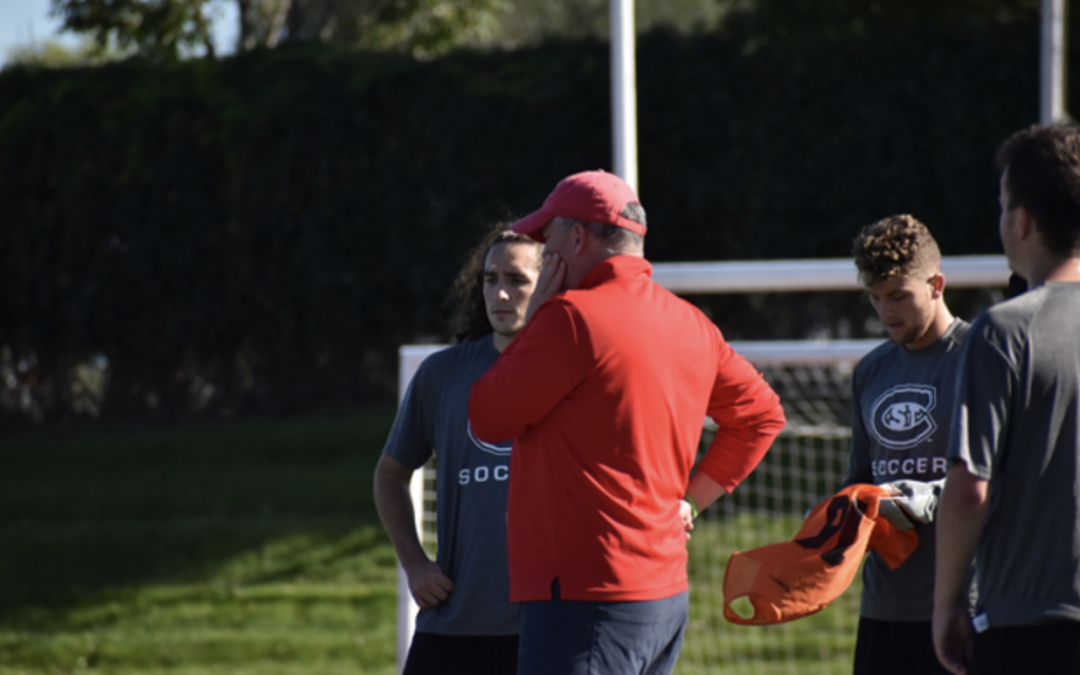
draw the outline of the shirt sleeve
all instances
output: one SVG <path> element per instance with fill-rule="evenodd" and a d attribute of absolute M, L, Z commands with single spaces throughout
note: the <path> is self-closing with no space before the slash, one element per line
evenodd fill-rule
<path fill-rule="evenodd" d="M 869 438 L 866 429 L 861 404 L 861 379 L 857 369 L 852 384 L 851 442 L 847 477 L 843 483 L 842 488 L 858 483 L 874 483 L 869 448 Z"/>
<path fill-rule="evenodd" d="M 749 475 L 761 460 L 785 424 L 785 419 L 779 398 L 756 369 L 722 340 L 717 373 L 709 403 L 708 413 L 720 427 L 698 468 L 724 488 L 729 493 Z"/>
<path fill-rule="evenodd" d="M 953 415 L 953 424 L 947 456 L 954 461 L 959 460 L 964 462 L 969 473 L 986 481 L 992 477 L 1009 433 L 1009 407 L 1018 383 L 1017 370 L 995 327 L 984 316 L 969 333 L 962 356 Z"/>
<path fill-rule="evenodd" d="M 519 437 L 529 428 L 543 420 L 589 373 L 592 362 L 592 349 L 583 322 L 570 304 L 556 297 L 543 304 L 500 356 L 495 365 L 473 385 L 468 406 L 470 424 L 474 434 L 483 441 L 496 442 Z"/>
<path fill-rule="evenodd" d="M 432 382 L 428 368 L 422 363 L 409 385 L 383 449 L 384 454 L 406 466 L 415 470 L 423 466 L 434 452 L 434 443 L 431 431 L 435 425 L 430 412 L 432 407 L 428 402 L 437 394 L 431 390 Z"/>

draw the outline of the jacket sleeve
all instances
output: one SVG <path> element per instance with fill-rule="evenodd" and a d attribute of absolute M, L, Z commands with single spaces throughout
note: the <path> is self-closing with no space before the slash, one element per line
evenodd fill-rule
<path fill-rule="evenodd" d="M 720 427 L 698 468 L 729 492 L 733 491 L 759 463 L 786 422 L 779 398 L 754 367 L 722 340 L 718 369 L 707 412 Z"/>
<path fill-rule="evenodd" d="M 493 367 L 473 385 L 468 406 L 471 429 L 479 439 L 490 442 L 499 442 L 519 437 L 530 427 L 540 422 L 586 377 L 592 364 L 591 347 L 584 324 L 574 307 L 557 296 L 540 307 L 526 326 L 503 352 Z"/>

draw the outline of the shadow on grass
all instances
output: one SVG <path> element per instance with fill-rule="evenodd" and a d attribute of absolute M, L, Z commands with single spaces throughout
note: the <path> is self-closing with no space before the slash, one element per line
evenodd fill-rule
<path fill-rule="evenodd" d="M 204 570 L 186 581 L 167 574 L 124 585 L 109 585 L 90 590 L 83 586 L 67 586 L 68 592 L 43 596 L 27 594 L 0 621 L 6 635 L 0 638 L 0 663 L 54 666 L 66 659 L 59 655 L 87 652 L 78 658 L 91 665 L 104 658 L 113 664 L 166 666 L 173 660 L 169 652 L 182 651 L 184 656 L 176 661 L 190 666 L 201 662 L 219 668 L 231 663 L 249 663 L 272 656 L 274 660 L 295 662 L 323 658 L 335 649 L 340 662 L 366 658 L 377 666 L 391 657 L 356 648 L 350 641 L 392 630 L 396 601 L 393 553 L 379 524 L 359 523 L 326 520 L 252 527 L 238 521 L 233 555 L 221 547 L 225 562 L 205 559 L 187 571 Z M 189 643 L 189 648 L 169 650 L 168 643 Z M 100 644 L 109 644 L 110 654 L 101 651 Z M 89 640 L 89 647 L 70 644 Z"/>
<path fill-rule="evenodd" d="M 72 610 L 106 602 L 147 586 L 207 585 L 226 588 L 285 582 L 362 584 L 365 575 L 386 576 L 387 558 L 394 555 L 376 518 L 371 493 L 373 469 L 392 420 L 392 411 L 354 417 L 237 423 L 208 428 L 126 433 L 106 432 L 69 437 L 28 436 L 3 442 L 0 456 L 0 626 L 29 625 L 42 629 L 69 621 Z"/>

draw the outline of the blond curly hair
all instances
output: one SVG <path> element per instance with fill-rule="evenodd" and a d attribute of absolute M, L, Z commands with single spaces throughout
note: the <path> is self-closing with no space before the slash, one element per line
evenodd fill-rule
<path fill-rule="evenodd" d="M 941 254 L 937 243 L 924 224 L 911 215 L 902 214 L 888 217 L 864 227 L 853 243 L 853 255 L 858 269 L 860 282 L 870 287 L 878 282 L 902 276 L 932 275 L 941 271 Z"/>

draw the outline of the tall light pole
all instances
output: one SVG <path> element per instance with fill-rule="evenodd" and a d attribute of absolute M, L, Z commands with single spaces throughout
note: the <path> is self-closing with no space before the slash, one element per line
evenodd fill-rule
<path fill-rule="evenodd" d="M 1066 120 L 1065 57 L 1066 52 L 1065 35 L 1065 0 L 1042 0 L 1041 13 L 1040 95 L 1040 124 L 1045 125 Z"/>
<path fill-rule="evenodd" d="M 610 0 L 611 88 L 613 155 L 614 171 L 637 192 L 638 186 L 636 94 L 634 7 L 633 0 Z"/>

